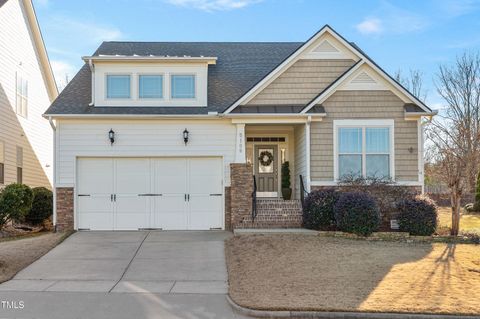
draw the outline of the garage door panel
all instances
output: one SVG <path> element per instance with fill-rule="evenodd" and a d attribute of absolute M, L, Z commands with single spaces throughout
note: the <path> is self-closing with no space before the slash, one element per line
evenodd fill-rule
<path fill-rule="evenodd" d="M 115 192 L 118 194 L 131 194 L 148 193 L 150 188 L 150 159 L 133 159 L 129 158 L 127 159 L 115 159 Z"/>
<path fill-rule="evenodd" d="M 115 209 L 115 229 L 122 230 L 136 230 L 140 228 L 150 228 L 150 203 L 148 198 L 135 195 L 131 196 L 127 195 L 120 195 L 120 194 L 116 196 Z"/>
<path fill-rule="evenodd" d="M 206 159 L 198 158 L 189 160 L 189 194 L 201 194 L 222 193 L 223 168 L 221 159 L 204 158 Z"/>
<path fill-rule="evenodd" d="M 222 227 L 223 221 L 223 160 L 219 158 L 114 158 L 105 159 L 99 158 L 78 159 L 77 185 L 78 193 L 91 196 L 78 197 L 77 210 L 77 227 L 99 230 L 135 230 L 139 228 L 161 228 L 165 230 L 206 229 Z M 109 197 L 115 194 L 113 203 Z"/>
<path fill-rule="evenodd" d="M 186 163 L 187 163 L 185 159 L 153 159 L 154 175 L 154 183 L 155 193 L 167 194 L 182 194 L 186 193 L 186 182 L 187 178 Z"/>
<path fill-rule="evenodd" d="M 110 198 L 110 195 L 92 195 L 90 196 L 81 196 L 77 198 L 77 205 L 79 213 L 78 216 L 78 228 L 81 228 L 95 230 L 113 230 L 113 204 Z"/>
<path fill-rule="evenodd" d="M 103 159 L 97 158 L 95 159 L 79 159 L 77 166 L 77 183 L 78 187 L 77 192 L 79 194 L 113 194 L 113 159 Z"/>
<path fill-rule="evenodd" d="M 167 195 L 169 194 L 156 198 L 155 199 L 154 212 L 153 216 L 155 225 L 154 228 L 161 228 L 165 230 L 182 230 L 187 229 L 187 219 L 186 204 L 185 200 L 184 195 Z"/>
<path fill-rule="evenodd" d="M 192 195 L 190 199 L 189 229 L 194 230 L 208 230 L 212 228 L 222 228 L 222 218 L 220 212 L 222 211 L 223 201 L 221 196 L 197 195 Z"/>

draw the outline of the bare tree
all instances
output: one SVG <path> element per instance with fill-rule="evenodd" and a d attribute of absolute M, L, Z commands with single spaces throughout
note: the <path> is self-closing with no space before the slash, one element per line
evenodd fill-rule
<path fill-rule="evenodd" d="M 449 188 L 452 210 L 452 224 L 451 235 L 456 236 L 459 232 L 460 210 L 462 197 L 468 186 L 470 180 L 475 178 L 480 160 L 480 57 L 478 53 L 474 54 L 465 53 L 458 57 L 453 65 L 440 65 L 436 83 L 437 91 L 446 103 L 446 108 L 442 110 L 428 128 L 427 133 L 435 149 L 434 153 L 435 159 L 442 169 L 442 178 Z"/>
<path fill-rule="evenodd" d="M 423 87 L 423 72 L 417 69 L 409 69 L 409 75 L 405 77 L 402 75 L 402 71 L 400 70 L 397 71 L 394 76 L 395 80 L 401 84 L 416 97 L 423 102 L 426 100 L 427 95 L 427 91 Z"/>

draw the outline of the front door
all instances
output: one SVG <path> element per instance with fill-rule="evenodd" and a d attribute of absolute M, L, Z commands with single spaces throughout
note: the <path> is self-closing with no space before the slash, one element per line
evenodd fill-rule
<path fill-rule="evenodd" d="M 259 196 L 266 197 L 278 197 L 278 164 L 277 160 L 278 156 L 278 149 L 277 145 L 255 145 L 255 173 L 257 184 L 257 192 Z"/>

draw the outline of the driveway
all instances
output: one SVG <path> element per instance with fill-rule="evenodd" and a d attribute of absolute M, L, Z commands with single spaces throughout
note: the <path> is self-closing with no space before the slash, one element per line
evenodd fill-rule
<path fill-rule="evenodd" d="M 108 317 L 123 318 L 237 318 L 224 298 L 227 291 L 227 274 L 224 253 L 224 240 L 232 233 L 219 231 L 201 232 L 176 232 L 146 231 L 144 232 L 77 232 L 47 254 L 19 273 L 12 280 L 0 285 L 0 300 L 23 301 L 25 305 L 23 309 L 0 309 L 0 317 L 5 314 L 39 318 L 77 318 L 81 317 L 96 318 Z"/>

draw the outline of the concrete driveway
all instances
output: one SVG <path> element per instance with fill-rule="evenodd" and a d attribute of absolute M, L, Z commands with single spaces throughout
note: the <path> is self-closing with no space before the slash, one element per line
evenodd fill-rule
<path fill-rule="evenodd" d="M 15 314 L 24 318 L 32 317 L 39 318 L 78 318 L 82 317 L 95 318 L 133 318 L 238 318 L 226 302 L 225 295 L 227 291 L 227 276 L 224 253 L 224 240 L 232 233 L 219 231 L 203 232 L 176 232 L 147 231 L 143 232 L 77 232 L 47 254 L 19 273 L 11 280 L 0 285 L 0 300 L 22 300 L 26 304 L 23 309 L 0 309 L 0 318 L 4 314 Z M 105 307 L 110 310 L 105 314 Z"/>

